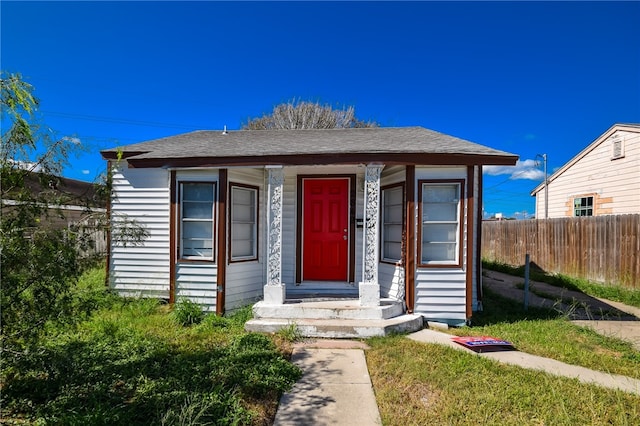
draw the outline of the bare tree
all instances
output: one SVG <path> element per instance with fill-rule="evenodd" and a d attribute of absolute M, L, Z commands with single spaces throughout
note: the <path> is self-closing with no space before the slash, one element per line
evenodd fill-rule
<path fill-rule="evenodd" d="M 367 121 L 359 119 L 355 116 L 355 108 L 351 106 L 335 109 L 327 104 L 322 106 L 319 102 L 299 101 L 292 99 L 292 100 L 275 106 L 272 113 L 258 118 L 250 119 L 241 126 L 245 130 L 302 129 L 319 129 L 352 128 L 379 127 L 378 123 L 374 121 Z"/>

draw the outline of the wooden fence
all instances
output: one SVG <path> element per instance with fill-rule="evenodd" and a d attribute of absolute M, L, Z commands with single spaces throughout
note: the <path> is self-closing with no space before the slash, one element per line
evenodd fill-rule
<path fill-rule="evenodd" d="M 524 264 L 525 254 L 530 254 L 531 263 L 546 272 L 562 274 L 602 282 L 621 285 L 628 288 L 640 289 L 640 214 L 633 215 L 612 215 L 592 217 L 578 217 L 536 220 L 482 222 L 482 259 L 518 266 Z"/>

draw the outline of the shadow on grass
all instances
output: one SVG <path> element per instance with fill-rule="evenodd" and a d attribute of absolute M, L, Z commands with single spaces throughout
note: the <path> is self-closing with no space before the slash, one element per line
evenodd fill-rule
<path fill-rule="evenodd" d="M 512 323 L 529 320 L 544 320 L 555 319 L 563 316 L 563 314 L 553 309 L 530 307 L 525 311 L 522 302 L 501 296 L 485 286 L 483 288 L 483 311 L 475 313 L 472 320 L 472 326 L 483 326 L 501 323 Z"/>
<path fill-rule="evenodd" d="M 243 335 L 229 346 L 187 351 L 179 350 L 160 340 L 138 335 L 128 334 L 117 336 L 95 335 L 89 340 L 71 341 L 51 347 L 38 356 L 30 359 L 29 367 L 20 369 L 26 373 L 7 377 L 2 394 L 3 411 L 11 416 L 38 418 L 48 423 L 65 424 L 197 424 L 252 424 L 254 415 L 246 407 L 245 401 L 272 400 L 288 389 L 300 376 L 300 370 L 282 358 L 270 340 L 264 336 Z"/>

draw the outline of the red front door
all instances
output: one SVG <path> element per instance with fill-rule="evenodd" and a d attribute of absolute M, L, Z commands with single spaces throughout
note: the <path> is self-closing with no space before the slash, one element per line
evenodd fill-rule
<path fill-rule="evenodd" d="M 347 281 L 349 236 L 348 222 L 349 212 L 349 180 L 340 178 L 334 179 L 305 179 L 303 185 L 303 280 Z"/>

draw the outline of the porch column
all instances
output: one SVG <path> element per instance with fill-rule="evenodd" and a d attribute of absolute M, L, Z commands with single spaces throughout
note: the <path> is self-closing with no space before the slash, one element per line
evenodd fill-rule
<path fill-rule="evenodd" d="M 361 306 L 380 306 L 380 287 L 378 281 L 379 237 L 380 191 L 380 176 L 384 165 L 367 165 L 365 173 L 364 190 L 364 203 L 363 268 L 363 278 L 359 285 L 359 297 Z"/>
<path fill-rule="evenodd" d="M 281 166 L 266 166 L 268 177 L 267 222 L 267 281 L 264 287 L 264 302 L 268 304 L 283 304 L 285 300 L 285 285 L 282 281 L 282 218 L 283 196 L 284 170 Z"/>

